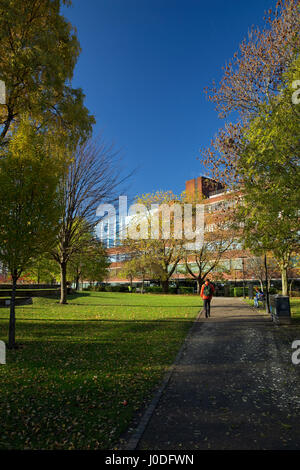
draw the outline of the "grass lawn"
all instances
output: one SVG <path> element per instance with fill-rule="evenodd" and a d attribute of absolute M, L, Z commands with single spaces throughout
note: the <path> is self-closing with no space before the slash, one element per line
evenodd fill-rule
<path fill-rule="evenodd" d="M 295 319 L 300 320 L 300 298 L 291 298 L 290 302 L 291 306 L 292 317 Z"/>
<path fill-rule="evenodd" d="M 291 297 L 290 300 L 291 314 L 293 319 L 300 320 L 300 298 L 297 298 Z M 253 306 L 253 300 L 247 299 L 244 300 L 250 305 Z M 260 305 L 259 310 L 262 310 L 262 305 L 260 301 Z"/>
<path fill-rule="evenodd" d="M 70 296 L 68 305 L 60 306 L 54 298 L 35 298 L 32 305 L 17 307 L 16 337 L 22 348 L 7 352 L 7 365 L 0 365 L 1 400 L 0 405 L 0 449 L 109 449 L 127 427 L 133 414 L 151 395 L 152 390 L 174 358 L 200 308 L 201 302 L 198 296 L 162 295 L 115 293 L 93 293 L 86 292 Z M 9 312 L 7 308 L 0 308 L 0 340 L 7 341 Z"/>

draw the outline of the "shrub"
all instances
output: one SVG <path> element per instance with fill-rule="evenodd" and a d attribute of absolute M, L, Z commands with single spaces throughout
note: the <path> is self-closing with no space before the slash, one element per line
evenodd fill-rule
<path fill-rule="evenodd" d="M 162 287 L 158 286 L 149 286 L 151 287 L 146 287 L 145 292 L 150 293 L 162 293 Z"/>
<path fill-rule="evenodd" d="M 181 286 L 179 290 L 180 294 L 193 294 L 194 292 L 194 288 L 192 287 L 187 287 L 183 286 L 182 288 Z"/>
<path fill-rule="evenodd" d="M 234 287 L 233 290 L 233 296 L 236 297 L 242 297 L 243 295 L 243 287 Z M 245 287 L 245 295 L 248 295 L 248 289 L 249 288 Z"/>
<path fill-rule="evenodd" d="M 277 294 L 278 290 L 276 288 L 272 287 L 269 289 L 269 294 L 272 295 L 273 295 Z"/>
<path fill-rule="evenodd" d="M 99 291 L 114 292 L 129 292 L 128 286 L 121 284 L 119 285 L 112 285 L 100 286 L 98 287 Z M 135 292 L 135 288 L 134 289 L 133 287 L 132 292 Z"/>
<path fill-rule="evenodd" d="M 172 294 L 177 294 L 177 287 L 170 287 L 169 289 L 169 293 Z"/>
<path fill-rule="evenodd" d="M 290 297 L 300 297 L 300 291 L 291 291 L 290 293 Z"/>

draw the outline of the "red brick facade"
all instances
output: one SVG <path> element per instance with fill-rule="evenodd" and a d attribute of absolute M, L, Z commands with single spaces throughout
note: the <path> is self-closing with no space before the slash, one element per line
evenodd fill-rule
<path fill-rule="evenodd" d="M 198 196 L 206 207 L 207 212 L 217 213 L 220 210 L 224 210 L 224 203 L 226 209 L 226 201 L 232 200 L 232 193 L 226 192 L 223 186 L 219 183 L 213 180 L 201 176 L 186 182 L 185 187 L 186 194 L 194 198 Z M 225 281 L 239 281 L 256 279 L 253 274 L 253 270 L 248 269 L 247 260 L 254 257 L 250 252 L 243 250 L 237 244 L 222 255 L 222 261 L 227 267 L 226 271 L 220 273 L 220 271 L 210 273 L 211 280 L 217 280 L 221 278 Z M 119 274 L 124 261 L 120 260 L 125 253 L 124 248 L 120 246 L 108 249 L 109 255 L 112 259 L 110 270 L 110 275 L 106 282 L 115 283 L 120 283 L 129 282 L 129 279 L 121 278 Z M 174 280 L 193 279 L 190 275 L 179 273 L 177 269 L 172 277 Z M 280 279 L 280 271 L 273 274 L 278 279 Z M 140 282 L 140 279 L 133 279 L 132 282 Z"/>

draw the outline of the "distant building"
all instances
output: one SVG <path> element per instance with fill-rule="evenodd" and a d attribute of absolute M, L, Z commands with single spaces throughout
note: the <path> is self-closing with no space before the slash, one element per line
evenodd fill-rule
<path fill-rule="evenodd" d="M 257 281 L 257 278 L 250 267 L 250 259 L 253 259 L 254 255 L 243 249 L 240 243 L 237 241 L 232 243 L 229 250 L 223 255 L 220 265 L 215 272 L 210 273 L 210 278 L 239 285 L 244 282 Z M 201 199 L 204 206 L 204 213 L 212 215 L 216 214 L 220 211 L 226 211 L 235 203 L 231 192 L 227 191 L 222 184 L 207 177 L 200 176 L 185 182 L 185 191 L 187 195 Z M 131 257 L 123 246 L 115 240 L 108 246 L 108 252 L 111 262 L 107 282 L 113 284 L 128 283 L 129 279 L 123 278 L 120 276 L 123 263 Z M 191 275 L 187 274 L 183 268 L 183 262 L 179 262 L 178 266 L 173 275 L 171 280 L 181 283 L 189 283 L 194 282 L 196 284 Z M 273 273 L 275 279 L 280 280 L 281 276 L 279 270 Z M 132 281 L 137 285 L 142 281 L 137 278 Z"/>

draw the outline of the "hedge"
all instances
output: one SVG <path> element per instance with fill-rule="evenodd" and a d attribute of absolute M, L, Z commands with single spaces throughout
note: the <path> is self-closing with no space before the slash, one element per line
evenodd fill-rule
<path fill-rule="evenodd" d="M 230 295 L 236 297 L 242 297 L 245 290 L 245 295 L 248 295 L 248 289 L 245 285 L 244 291 L 243 292 L 243 287 L 234 287 L 230 289 Z"/>
<path fill-rule="evenodd" d="M 194 293 L 194 289 L 193 287 L 189 287 L 183 286 L 182 288 L 181 286 L 179 290 L 180 294 L 192 294 Z"/>

